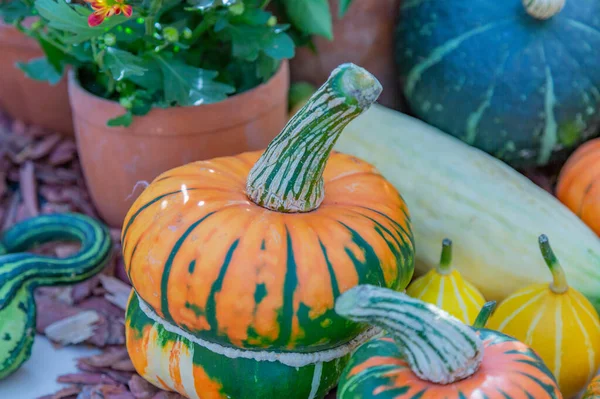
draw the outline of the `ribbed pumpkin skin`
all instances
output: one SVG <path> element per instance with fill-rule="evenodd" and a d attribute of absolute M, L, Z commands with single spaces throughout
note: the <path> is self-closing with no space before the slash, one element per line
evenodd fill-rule
<path fill-rule="evenodd" d="M 396 36 L 396 58 L 405 95 L 412 111 L 426 122 L 517 167 L 523 166 L 544 165 L 565 156 L 568 151 L 597 134 L 600 121 L 600 70 L 597 66 L 600 61 L 600 18 L 600 3 L 596 0 L 567 1 L 561 12 L 546 21 L 537 20 L 527 14 L 521 0 L 484 0 L 469 2 L 458 0 L 406 1 L 402 6 Z"/>
<path fill-rule="evenodd" d="M 463 278 L 457 270 L 453 270 L 447 275 L 441 275 L 434 269 L 417 279 L 407 288 L 407 294 L 412 297 L 433 304 L 449 313 L 465 323 L 470 325 L 474 322 L 485 301 L 483 297 L 475 287 Z"/>
<path fill-rule="evenodd" d="M 550 291 L 549 283 L 533 285 L 522 289 L 516 292 L 499 305 L 488 323 L 488 328 L 513 336 L 534 349 L 553 373 L 565 398 L 571 397 L 579 392 L 592 378 L 600 365 L 600 325 L 596 311 L 581 293 L 572 288 L 563 294 L 555 294 Z"/>
<path fill-rule="evenodd" d="M 558 181 L 556 189 L 556 195 L 558 199 L 582 219 L 596 234 L 600 235 L 600 183 L 600 149 L 600 139 L 595 139 L 586 143 L 577 149 L 562 168 Z"/>
<path fill-rule="evenodd" d="M 598 377 L 594 378 L 587 388 L 582 397 L 582 399 L 600 399 L 600 376 L 596 376 Z"/>
<path fill-rule="evenodd" d="M 349 359 L 349 355 L 324 363 L 312 364 L 299 368 L 287 366 L 278 362 L 263 361 L 259 362 L 242 358 L 232 359 L 209 350 L 177 334 L 170 332 L 144 314 L 140 308 L 138 297 L 134 293 L 130 298 L 127 312 L 126 327 L 126 344 L 132 361 L 138 373 L 153 384 L 165 390 L 176 391 L 189 398 L 215 399 L 226 398 L 271 398 L 304 399 L 322 398 L 333 388 Z"/>
<path fill-rule="evenodd" d="M 338 388 L 338 399 L 367 399 L 371 398 L 384 399 L 477 399 L 481 398 L 494 399 L 551 399 L 563 398 L 557 389 L 552 375 L 537 355 L 525 345 L 504 334 L 481 328 L 479 333 L 484 342 L 484 356 L 481 366 L 471 377 L 446 385 L 435 384 L 419 379 L 408 367 L 398 346 L 391 337 L 386 336 L 369 341 L 362 346 L 353 354 L 348 365 L 342 374 Z"/>
<path fill-rule="evenodd" d="M 128 274 L 138 294 L 163 319 L 204 340 L 238 348 L 275 349 L 279 351 L 311 352 L 336 346 L 356 336 L 364 327 L 340 317 L 333 311 L 335 297 L 354 286 L 366 283 L 401 290 L 407 286 L 413 274 L 414 247 L 407 207 L 398 192 L 369 164 L 354 157 L 336 153 L 331 155 L 324 172 L 325 199 L 318 209 L 308 213 L 288 214 L 270 211 L 256 205 L 245 196 L 245 185 L 249 171 L 262 153 L 255 152 L 194 163 L 171 170 L 158 177 L 139 197 L 126 217 L 123 232 L 123 252 Z"/>

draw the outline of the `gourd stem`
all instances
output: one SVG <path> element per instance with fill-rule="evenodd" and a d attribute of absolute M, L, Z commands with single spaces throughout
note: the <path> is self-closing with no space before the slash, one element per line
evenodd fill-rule
<path fill-rule="evenodd" d="M 449 274 L 452 270 L 451 261 L 452 263 L 452 244 L 451 240 L 446 238 L 442 243 L 442 249 L 440 261 L 437 270 L 439 274 L 445 275 Z"/>
<path fill-rule="evenodd" d="M 369 107 L 380 95 L 382 87 L 375 77 L 364 69 L 348 62 L 336 68 L 325 83 L 292 118 L 278 136 L 274 138 L 250 172 L 247 181 L 247 195 L 255 203 L 265 208 L 280 212 L 309 212 L 319 207 L 324 197 L 323 180 L 322 176 L 329 156 L 340 134 L 345 126 Z"/>
<path fill-rule="evenodd" d="M 563 9 L 565 4 L 565 0 L 521 0 L 528 14 L 533 17 L 537 19 L 544 20 L 548 19 L 556 15 Z"/>
<path fill-rule="evenodd" d="M 489 318 L 493 312 L 496 306 L 496 301 L 489 301 L 484 304 L 477 317 L 473 324 L 473 328 L 480 329 L 485 327 Z"/>
<path fill-rule="evenodd" d="M 553 281 L 550 285 L 550 289 L 556 294 L 560 294 L 565 293 L 568 289 L 568 283 L 563 269 L 550 246 L 549 241 L 547 236 L 542 234 L 539 238 L 539 244 L 542 255 L 553 276 Z"/>
<path fill-rule="evenodd" d="M 415 375 L 423 380 L 439 384 L 449 384 L 469 377 L 479 369 L 483 356 L 483 342 L 475 330 L 437 307 L 393 290 L 370 285 L 359 285 L 343 293 L 336 301 L 335 310 L 338 314 L 353 321 L 365 323 L 380 327 L 391 335 L 403 353 L 403 357 Z"/>

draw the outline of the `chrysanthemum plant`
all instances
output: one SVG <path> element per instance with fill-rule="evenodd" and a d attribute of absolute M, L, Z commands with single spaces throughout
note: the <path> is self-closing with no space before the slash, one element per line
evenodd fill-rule
<path fill-rule="evenodd" d="M 154 107 L 191 106 L 221 101 L 232 95 L 246 91 L 270 79 L 276 72 L 281 62 L 294 56 L 295 43 L 287 32 L 289 25 L 280 23 L 267 7 L 270 0 L 13 0 L 0 6 L 0 11 L 4 20 L 38 41 L 46 56 L 18 65 L 29 78 L 57 84 L 68 66 L 72 67 L 80 84 L 91 93 L 120 103 L 125 108 L 125 113 L 106 122 L 110 126 L 128 126 L 134 117 L 146 114 Z"/>

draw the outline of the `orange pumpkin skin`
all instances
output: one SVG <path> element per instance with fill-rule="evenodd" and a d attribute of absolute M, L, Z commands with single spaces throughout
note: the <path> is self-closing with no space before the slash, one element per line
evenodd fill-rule
<path fill-rule="evenodd" d="M 600 375 L 599 375 L 592 380 L 586 389 L 581 399 L 600 399 Z"/>
<path fill-rule="evenodd" d="M 470 377 L 447 385 L 438 384 L 423 380 L 416 376 L 402 357 L 402 352 L 391 337 L 386 336 L 369 341 L 357 350 L 343 374 L 338 389 L 338 399 L 365 399 L 370 398 L 393 399 L 409 399 L 413 398 L 426 399 L 474 399 L 478 398 L 497 399 L 559 399 L 563 399 L 552 375 L 533 351 L 524 344 L 498 332 L 480 328 L 478 332 L 483 340 L 485 353 L 479 369 Z"/>
<path fill-rule="evenodd" d="M 266 348 L 301 352 L 326 349 L 348 341 L 366 328 L 340 317 L 333 310 L 336 296 L 359 284 L 372 284 L 400 290 L 407 286 L 412 276 L 414 247 L 408 210 L 399 193 L 370 164 L 351 156 L 335 153 L 331 155 L 323 175 L 325 196 L 321 205 L 313 211 L 304 213 L 280 213 L 258 206 L 246 196 L 246 183 L 249 172 L 263 152 L 254 152 L 192 163 L 169 171 L 156 178 L 135 202 L 125 219 L 122 238 L 126 269 L 137 294 L 163 319 L 202 339 L 223 345 L 241 348 Z"/>
<path fill-rule="evenodd" d="M 581 218 L 596 234 L 600 235 L 600 139 L 594 139 L 584 144 L 576 150 L 565 164 L 560 173 L 556 189 L 556 195 L 560 201 Z"/>

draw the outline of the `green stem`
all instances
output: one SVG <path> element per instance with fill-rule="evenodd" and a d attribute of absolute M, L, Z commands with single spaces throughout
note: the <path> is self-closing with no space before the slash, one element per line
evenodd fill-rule
<path fill-rule="evenodd" d="M 438 273 L 444 275 L 451 273 L 452 269 L 451 262 L 452 264 L 452 241 L 447 238 L 442 241 L 442 249 L 440 261 L 437 270 Z"/>
<path fill-rule="evenodd" d="M 420 379 L 438 384 L 449 384 L 469 377 L 479 369 L 483 356 L 483 342 L 475 330 L 437 307 L 390 289 L 369 285 L 358 285 L 339 296 L 335 304 L 335 311 L 340 315 L 356 322 L 367 323 L 381 328 L 390 334 L 401 350 L 410 368 Z"/>
<path fill-rule="evenodd" d="M 149 8 L 148 14 L 145 18 L 145 34 L 148 36 L 152 36 L 154 32 L 154 24 L 157 19 L 157 15 L 160 10 L 162 6 L 163 0 L 151 0 Z"/>
<path fill-rule="evenodd" d="M 188 42 L 189 46 L 190 45 L 196 42 L 205 31 L 211 26 L 210 22 L 208 18 L 204 17 L 202 21 L 193 29 L 191 37 Z"/>
<path fill-rule="evenodd" d="M 496 306 L 496 301 L 489 301 L 484 304 L 477 317 L 474 323 L 473 322 L 473 327 L 478 329 L 485 328 L 486 325 L 489 318 L 493 312 Z"/>
<path fill-rule="evenodd" d="M 547 236 L 542 234 L 539 238 L 539 246 L 543 257 L 553 276 L 553 281 L 550 285 L 550 289 L 556 294 L 561 294 L 566 292 L 569 288 L 565 274 L 563 269 L 550 246 L 549 241 Z"/>
<path fill-rule="evenodd" d="M 247 193 L 250 199 L 260 206 L 279 212 L 308 212 L 318 208 L 324 198 L 323 181 L 322 176 L 329 156 L 339 136 L 346 125 L 368 108 L 380 95 L 382 87 L 375 77 L 364 69 L 348 62 L 336 68 L 325 83 L 293 117 L 278 136 L 273 140 L 251 170 L 247 180 Z"/>

